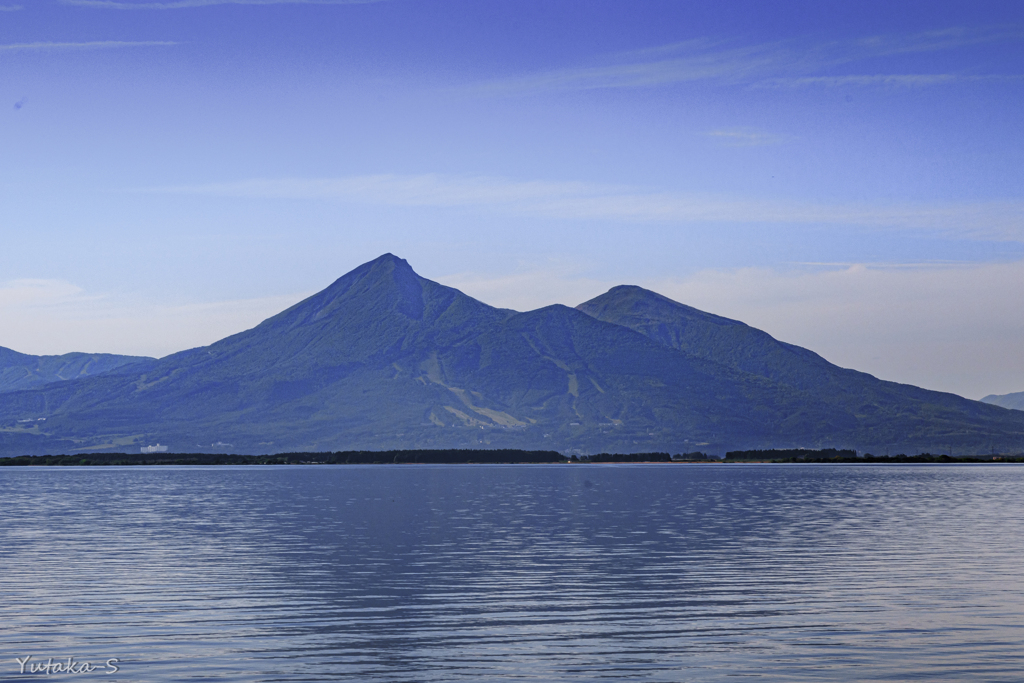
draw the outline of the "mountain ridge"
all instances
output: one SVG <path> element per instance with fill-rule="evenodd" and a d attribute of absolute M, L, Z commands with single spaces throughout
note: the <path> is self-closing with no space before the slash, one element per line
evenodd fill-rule
<path fill-rule="evenodd" d="M 74 352 L 60 355 L 47 355 L 37 356 L 21 353 L 5 347 L 0 347 L 0 393 L 36 388 L 48 384 L 101 374 L 115 370 L 126 365 L 154 360 L 148 357 L 111 354 Z"/>
<path fill-rule="evenodd" d="M 792 447 L 922 448 L 1024 449 L 1024 415 L 954 396 L 891 383 L 832 365 L 813 352 L 780 342 L 743 323 L 705 313 L 640 288 L 623 286 L 574 308 L 558 304 L 527 312 L 499 309 L 416 274 L 406 261 L 387 253 L 347 273 L 321 291 L 251 328 L 211 344 L 114 372 L 0 395 L 0 454 L 117 451 L 158 442 L 184 452 L 281 452 L 434 448 L 515 448 L 573 453 L 720 451 L 739 448 Z"/>
<path fill-rule="evenodd" d="M 980 400 L 985 403 L 998 406 L 1009 409 L 1024 411 L 1024 392 L 1015 392 L 1001 395 L 992 394 L 984 397 Z"/>

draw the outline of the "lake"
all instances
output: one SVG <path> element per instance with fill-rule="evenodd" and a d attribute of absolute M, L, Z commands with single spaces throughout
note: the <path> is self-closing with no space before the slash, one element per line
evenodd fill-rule
<path fill-rule="evenodd" d="M 19 661 L 92 663 L 97 669 L 60 680 L 181 681 L 719 681 L 742 679 L 773 681 L 1021 681 L 1024 672 L 1024 466 L 590 465 L 458 465 L 0 468 L 0 680 L 36 680 L 44 673 L 19 675 Z"/>

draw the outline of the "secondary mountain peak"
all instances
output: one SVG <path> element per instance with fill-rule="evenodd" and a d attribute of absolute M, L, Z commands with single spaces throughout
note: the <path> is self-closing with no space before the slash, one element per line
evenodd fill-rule
<path fill-rule="evenodd" d="M 708 313 L 675 301 L 655 292 L 633 285 L 620 285 L 612 288 L 606 293 L 579 305 L 577 309 L 601 320 L 614 316 L 618 324 L 625 324 L 627 319 L 646 324 L 657 322 L 667 322 L 676 323 L 690 320 L 699 321 L 714 325 L 747 327 L 744 323 Z"/>
<path fill-rule="evenodd" d="M 764 332 L 739 321 L 711 314 L 683 304 L 651 291 L 635 286 L 617 286 L 600 296 L 578 305 L 577 309 L 597 319 L 627 327 L 665 346 L 745 372 L 761 376 L 801 389 L 830 383 L 837 373 L 847 373 L 811 351 L 779 341 Z"/>

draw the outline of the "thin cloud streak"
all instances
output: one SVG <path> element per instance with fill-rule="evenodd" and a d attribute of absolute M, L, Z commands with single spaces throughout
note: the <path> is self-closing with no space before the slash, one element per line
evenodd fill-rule
<path fill-rule="evenodd" d="M 854 51 L 861 53 L 863 57 L 885 56 L 901 54 L 933 52 L 1010 39 L 1020 40 L 1024 35 L 1024 26 L 1006 26 L 1004 27 L 952 27 L 944 29 L 923 32 L 906 36 L 892 34 L 867 37 L 852 41 Z M 843 43 L 832 43 L 839 46 Z"/>
<path fill-rule="evenodd" d="M 878 228 L 915 229 L 937 231 L 965 238 L 1024 241 L 1024 202 L 996 202 L 972 204 L 913 204 L 884 206 L 795 202 L 645 191 L 639 188 L 571 182 L 521 181 L 482 177 L 376 175 L 321 179 L 254 179 L 239 182 L 139 189 L 134 192 L 215 196 L 251 199 L 329 200 L 397 206 L 440 207 L 473 207 L 566 220 L 600 220 L 645 222 L 851 225 Z"/>
<path fill-rule="evenodd" d="M 0 5 L 0 12 L 20 11 L 24 9 L 24 7 L 20 5 Z"/>
<path fill-rule="evenodd" d="M 42 42 L 20 43 L 0 45 L 0 51 L 84 50 L 125 48 L 174 46 L 180 44 L 173 41 L 92 41 L 88 42 Z"/>
<path fill-rule="evenodd" d="M 581 90 L 652 87 L 674 83 L 714 79 L 730 83 L 756 79 L 759 75 L 792 67 L 803 59 L 781 43 L 777 43 L 730 49 L 715 49 L 712 41 L 690 41 L 680 48 L 694 54 L 676 58 L 622 63 L 612 65 L 555 70 L 483 84 L 478 89 L 487 92 L 511 92 L 545 90 Z"/>
<path fill-rule="evenodd" d="M 161 10 L 194 8 L 221 5 L 270 5 L 287 4 L 332 5 L 369 4 L 387 0 L 173 0 L 169 2 L 127 2 L 116 0 L 61 0 L 62 4 L 99 9 L 132 10 Z"/>
<path fill-rule="evenodd" d="M 496 93 L 544 90 L 580 90 L 653 87 L 675 83 L 709 80 L 735 85 L 799 78 L 850 79 L 849 84 L 867 85 L 876 83 L 921 86 L 982 78 L 987 76 L 959 76 L 951 74 L 823 76 L 821 71 L 873 58 L 951 50 L 978 44 L 1023 39 L 1022 27 L 994 28 L 966 28 L 956 27 L 906 36 L 894 35 L 874 36 L 855 40 L 810 44 L 799 41 L 784 41 L 739 47 L 725 47 L 723 42 L 704 38 L 608 56 L 613 63 L 599 66 L 559 69 L 482 84 L 477 89 Z"/>
<path fill-rule="evenodd" d="M 50 279 L 19 279 L 0 284 L 0 310 L 8 311 L 15 308 L 34 308 L 80 304 L 86 301 L 92 301 L 97 297 L 87 297 L 81 287 L 62 280 Z"/>
<path fill-rule="evenodd" d="M 774 78 L 762 80 L 751 86 L 757 88 L 776 88 L 870 86 L 918 87 L 938 86 L 958 82 L 964 83 L 987 82 L 1008 82 L 1024 80 L 1024 75 L 975 75 L 953 74 L 879 74 L 875 75 L 823 76 L 792 78 Z"/>
<path fill-rule="evenodd" d="M 704 135 L 718 140 L 723 144 L 727 146 L 740 147 L 763 146 L 781 144 L 785 139 L 781 136 L 748 128 L 727 129 L 708 131 Z"/>

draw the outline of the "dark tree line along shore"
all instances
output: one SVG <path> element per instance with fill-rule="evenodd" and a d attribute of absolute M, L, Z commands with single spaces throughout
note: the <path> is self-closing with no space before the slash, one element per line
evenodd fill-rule
<path fill-rule="evenodd" d="M 815 463 L 885 464 L 890 463 L 951 463 L 1012 462 L 1024 462 L 1024 454 L 1012 455 L 996 455 L 953 456 L 925 453 L 910 456 L 905 454 L 876 456 L 869 453 L 858 457 L 856 451 L 845 449 L 841 450 L 833 449 L 810 450 L 798 449 L 777 449 L 768 450 L 731 451 L 726 454 L 725 462 Z"/>
<path fill-rule="evenodd" d="M 665 452 L 626 454 L 603 453 L 586 456 L 565 456 L 555 451 L 493 450 L 421 450 L 309 452 L 257 455 L 190 453 L 162 453 L 140 454 L 115 453 L 20 456 L 0 458 L 0 466 L 84 466 L 219 465 L 359 464 L 514 464 L 573 463 L 669 463 L 722 462 L 724 461 L 700 452 L 671 455 Z M 792 449 L 729 451 L 724 462 L 818 463 L 882 464 L 891 463 L 945 463 L 1024 462 L 1024 455 L 979 455 L 971 457 L 954 457 L 926 453 L 917 455 L 875 456 L 869 453 L 859 458 L 854 450 L 823 449 L 819 450 Z"/>
<path fill-rule="evenodd" d="M 567 458 L 554 451 L 526 451 L 505 449 L 501 450 L 420 450 L 313 452 L 283 453 L 271 455 L 210 454 L 206 453 L 162 453 L 140 454 L 113 453 L 74 455 L 17 456 L 0 460 L 0 465 L 255 465 L 300 464 L 450 464 L 477 463 L 497 464 L 512 463 L 544 463 L 565 462 Z"/>

